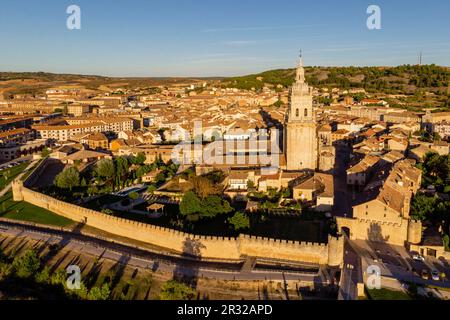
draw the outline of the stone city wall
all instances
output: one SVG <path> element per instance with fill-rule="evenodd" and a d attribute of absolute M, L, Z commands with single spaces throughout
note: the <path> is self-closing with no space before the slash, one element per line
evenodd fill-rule
<path fill-rule="evenodd" d="M 241 235 L 236 238 L 204 236 L 195 235 L 157 226 L 111 216 L 92 210 L 58 200 L 51 197 L 24 187 L 23 182 L 15 181 L 13 185 L 14 201 L 25 201 L 70 219 L 105 231 L 116 235 L 140 241 L 171 250 L 183 254 L 200 257 L 204 259 L 213 259 L 236 260 L 246 256 L 284 260 L 335 266 L 341 265 L 343 256 L 343 238 L 336 239 L 330 236 L 329 244 L 310 243 L 293 241 L 279 240 Z"/>
<path fill-rule="evenodd" d="M 338 217 L 337 222 L 339 229 L 348 228 L 350 233 L 348 237 L 352 240 L 367 240 L 377 242 L 383 242 L 395 245 L 403 246 L 409 242 L 414 243 L 420 243 L 421 239 L 421 228 L 422 226 L 420 222 L 410 221 L 407 219 L 402 219 L 400 224 L 367 219 L 358 219 Z"/>

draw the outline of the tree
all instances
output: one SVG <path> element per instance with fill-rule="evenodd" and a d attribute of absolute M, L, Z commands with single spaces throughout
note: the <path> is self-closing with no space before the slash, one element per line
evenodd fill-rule
<path fill-rule="evenodd" d="M 12 269 L 18 277 L 23 278 L 27 278 L 34 277 L 37 273 L 40 267 L 40 260 L 35 250 L 29 249 L 24 255 L 20 257 L 16 257 L 13 261 L 12 265 Z"/>
<path fill-rule="evenodd" d="M 182 200 L 180 204 L 180 213 L 185 216 L 189 216 L 200 213 L 201 208 L 201 203 L 200 199 L 196 196 L 194 192 L 190 191 L 186 193 L 185 193 Z"/>
<path fill-rule="evenodd" d="M 423 171 L 423 180 L 425 184 L 432 184 L 436 186 L 440 190 L 444 191 L 450 180 L 450 155 L 445 156 L 441 156 L 436 153 L 427 153 L 423 163 L 417 166 Z"/>
<path fill-rule="evenodd" d="M 214 185 L 207 177 L 199 176 L 197 177 L 193 177 L 192 179 L 193 189 L 197 196 L 198 195 L 200 198 L 204 199 L 211 195 L 216 194 L 217 190 Z"/>
<path fill-rule="evenodd" d="M 139 197 L 139 193 L 135 192 L 132 192 L 128 194 L 128 196 L 131 200 L 131 204 L 135 204 L 134 203 Z"/>
<path fill-rule="evenodd" d="M 437 200 L 435 197 L 429 197 L 425 195 L 421 194 L 417 194 L 414 198 L 411 205 L 411 217 L 414 219 L 418 220 L 423 221 L 430 217 L 433 213 L 434 212 Z"/>
<path fill-rule="evenodd" d="M 118 157 L 115 159 L 116 169 L 116 185 L 119 186 L 123 186 L 125 181 L 126 181 L 129 171 L 129 166 L 128 159 L 125 157 Z"/>
<path fill-rule="evenodd" d="M 80 178 L 79 173 L 77 169 L 73 167 L 71 167 L 66 169 L 57 175 L 55 179 L 54 183 L 58 188 L 73 190 L 71 189 L 80 185 Z"/>
<path fill-rule="evenodd" d="M 166 175 L 165 177 L 164 173 L 161 172 L 157 174 L 155 178 L 155 183 L 159 185 L 160 184 L 166 181 Z"/>
<path fill-rule="evenodd" d="M 141 152 L 142 153 L 138 153 L 137 156 L 133 158 L 133 164 L 140 165 L 144 165 L 144 164 L 146 160 L 146 156 L 145 154 Z"/>
<path fill-rule="evenodd" d="M 450 251 L 450 240 L 449 235 L 445 234 L 443 237 L 443 244 L 446 251 Z"/>
<path fill-rule="evenodd" d="M 99 287 L 95 286 L 92 288 L 90 290 L 87 296 L 88 300 L 108 300 L 109 297 L 111 292 L 108 284 L 106 283 Z"/>
<path fill-rule="evenodd" d="M 39 283 L 48 283 L 50 280 L 50 268 L 47 266 L 45 266 L 36 276 L 36 281 Z"/>
<path fill-rule="evenodd" d="M 213 218 L 220 214 L 225 214 L 229 213 L 233 210 L 228 201 L 224 200 L 221 197 L 213 195 L 215 196 L 210 196 L 203 200 L 201 204 L 200 217 L 203 218 Z"/>
<path fill-rule="evenodd" d="M 131 192 L 128 196 L 132 201 L 133 199 L 133 201 L 138 199 L 139 198 L 139 194 L 136 192 Z"/>
<path fill-rule="evenodd" d="M 115 174 L 115 170 L 114 163 L 111 159 L 103 159 L 98 162 L 94 170 L 94 175 L 107 182 L 112 180 Z"/>
<path fill-rule="evenodd" d="M 141 178 L 147 173 L 151 171 L 149 167 L 147 166 L 140 166 L 136 171 L 135 176 L 136 174 L 136 178 Z"/>
<path fill-rule="evenodd" d="M 290 198 L 292 197 L 292 193 L 290 188 L 287 188 L 283 190 L 282 193 L 282 197 L 285 198 Z"/>
<path fill-rule="evenodd" d="M 250 192 L 251 191 L 255 190 L 255 185 L 253 181 L 249 180 L 247 182 L 247 188 Z"/>
<path fill-rule="evenodd" d="M 194 298 L 196 293 L 194 289 L 183 283 L 179 282 L 175 280 L 171 280 L 164 283 L 161 290 L 160 295 L 160 300 L 190 300 Z"/>
<path fill-rule="evenodd" d="M 153 185 L 151 185 L 147 188 L 147 192 L 150 194 L 154 194 L 154 193 L 157 189 L 157 187 L 156 186 L 152 184 Z"/>
<path fill-rule="evenodd" d="M 228 222 L 232 225 L 235 231 L 244 230 L 250 228 L 250 220 L 248 216 L 245 213 L 241 212 L 236 212 L 232 217 L 228 218 Z"/>

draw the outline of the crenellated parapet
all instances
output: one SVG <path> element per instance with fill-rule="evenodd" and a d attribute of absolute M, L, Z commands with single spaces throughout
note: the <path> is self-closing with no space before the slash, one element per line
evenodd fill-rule
<path fill-rule="evenodd" d="M 22 182 L 14 182 L 13 187 L 14 200 L 19 201 L 25 201 L 77 222 L 85 224 L 109 233 L 147 243 L 188 256 L 205 259 L 240 260 L 245 256 L 275 259 L 286 261 L 291 261 L 333 266 L 340 265 L 343 255 L 343 247 L 339 238 L 330 238 L 328 244 L 296 241 L 259 237 L 241 234 L 237 237 L 222 237 L 197 235 L 163 227 L 117 217 L 62 201 L 24 187 Z"/>

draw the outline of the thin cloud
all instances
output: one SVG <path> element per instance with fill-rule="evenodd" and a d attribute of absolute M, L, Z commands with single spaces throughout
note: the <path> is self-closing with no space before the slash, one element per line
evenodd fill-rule
<path fill-rule="evenodd" d="M 230 46 L 238 46 L 253 45 L 258 43 L 260 41 L 252 40 L 233 40 L 229 41 L 224 41 L 219 43 L 225 45 Z"/>
<path fill-rule="evenodd" d="M 362 51 L 370 49 L 366 46 L 362 47 L 363 46 L 356 46 L 354 47 L 344 47 L 326 48 L 317 50 L 317 51 L 328 52 L 340 52 L 357 51 Z"/>
<path fill-rule="evenodd" d="M 295 26 L 270 26 L 248 27 L 243 27 L 221 28 L 215 28 L 205 29 L 200 32 L 206 33 L 225 32 L 231 32 L 252 31 L 264 31 L 271 30 L 290 29 L 307 28 L 312 27 L 316 27 L 320 25 L 297 25 Z"/>
<path fill-rule="evenodd" d="M 232 46 L 241 46 L 256 45 L 260 44 L 269 43 L 275 41 L 274 39 L 264 39 L 262 40 L 231 40 L 218 42 L 219 45 Z"/>

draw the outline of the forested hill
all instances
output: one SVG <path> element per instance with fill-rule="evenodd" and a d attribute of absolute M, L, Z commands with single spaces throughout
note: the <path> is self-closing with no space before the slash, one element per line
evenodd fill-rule
<path fill-rule="evenodd" d="M 342 89 L 359 88 L 363 88 L 370 92 L 382 92 L 388 94 L 412 94 L 416 93 L 417 89 L 423 89 L 440 94 L 448 94 L 450 79 L 450 68 L 433 65 L 405 65 L 396 67 L 305 67 L 306 77 L 309 84 L 317 88 L 328 87 L 337 87 Z M 256 74 L 239 77 L 227 78 L 221 82 L 226 86 L 249 90 L 253 88 L 257 90 L 266 85 L 280 86 L 287 87 L 291 85 L 295 76 L 295 69 L 279 69 Z"/>

